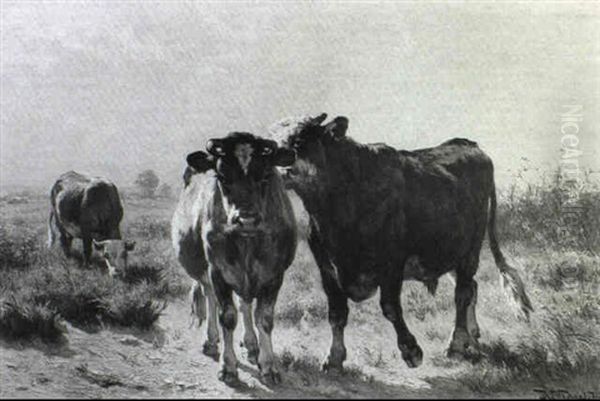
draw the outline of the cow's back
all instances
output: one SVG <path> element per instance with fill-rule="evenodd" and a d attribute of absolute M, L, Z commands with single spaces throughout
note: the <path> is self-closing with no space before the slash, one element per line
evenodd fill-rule
<path fill-rule="evenodd" d="M 174 249 L 180 263 L 191 277 L 199 280 L 201 275 L 206 271 L 207 266 L 201 234 L 202 222 L 204 211 L 209 194 L 207 188 L 210 184 L 212 173 L 199 174 L 194 172 L 188 166 L 185 176 L 185 186 L 181 192 L 179 200 L 171 222 L 171 235 Z"/>
<path fill-rule="evenodd" d="M 78 237 L 82 234 L 82 230 L 105 233 L 116 232 L 123 215 L 123 211 L 120 198 L 116 186 L 108 180 L 96 177 L 90 177 L 73 171 L 69 171 L 58 178 L 51 190 L 51 202 L 52 210 L 56 217 L 57 223 L 73 236 Z"/>
<path fill-rule="evenodd" d="M 463 256 L 471 247 L 471 238 L 478 237 L 477 233 L 486 228 L 488 201 L 494 186 L 492 160 L 473 142 L 465 139 L 455 138 L 436 147 L 403 153 L 402 169 L 405 178 L 407 230 L 411 233 L 409 240 L 418 252 L 433 258 L 437 257 L 447 260 Z M 439 260 L 432 261 L 439 264 Z"/>
<path fill-rule="evenodd" d="M 82 224 L 87 224 L 91 227 L 106 231 L 118 227 L 123 215 L 123 211 L 118 191 L 115 185 L 103 179 L 93 178 L 83 192 L 82 205 Z"/>

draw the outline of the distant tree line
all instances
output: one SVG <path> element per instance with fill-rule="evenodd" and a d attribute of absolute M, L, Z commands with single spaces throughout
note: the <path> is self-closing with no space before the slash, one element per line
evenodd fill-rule
<path fill-rule="evenodd" d="M 160 179 L 154 171 L 150 169 L 148 169 L 139 173 L 134 183 L 138 189 L 141 197 L 146 198 L 156 198 L 154 197 L 168 198 L 172 197 L 172 189 L 170 185 L 166 183 L 160 183 Z"/>

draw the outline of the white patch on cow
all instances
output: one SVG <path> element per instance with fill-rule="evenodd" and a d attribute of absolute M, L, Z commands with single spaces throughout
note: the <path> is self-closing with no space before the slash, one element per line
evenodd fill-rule
<path fill-rule="evenodd" d="M 252 158 L 252 154 L 254 151 L 252 145 L 243 143 L 245 144 L 238 144 L 235 149 L 234 153 L 242 169 L 247 176 L 248 168 Z"/>
<path fill-rule="evenodd" d="M 221 198 L 223 209 L 225 213 L 226 217 L 227 225 L 232 226 L 237 217 L 239 216 L 240 212 L 235 206 L 230 203 L 228 198 L 224 194 L 221 186 L 219 186 L 219 190 L 221 194 Z"/>
<path fill-rule="evenodd" d="M 288 136 L 298 132 L 300 130 L 313 119 L 308 115 L 303 115 L 301 116 L 291 116 L 278 121 L 274 123 L 269 127 L 267 131 L 268 137 L 274 140 L 281 146 Z"/>

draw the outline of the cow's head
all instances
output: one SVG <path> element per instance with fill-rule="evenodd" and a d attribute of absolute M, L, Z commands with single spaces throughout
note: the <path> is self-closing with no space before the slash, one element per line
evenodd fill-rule
<path fill-rule="evenodd" d="M 348 126 L 348 119 L 342 116 L 336 117 L 332 122 L 322 125 L 328 115 L 324 113 L 315 118 L 307 117 L 295 120 L 286 119 L 271 128 L 272 133 L 279 141 L 284 148 L 294 150 L 296 154 L 296 162 L 287 170 L 286 179 L 286 185 L 296 189 L 311 187 L 319 184 L 319 174 L 326 170 L 327 160 L 327 148 L 339 141 L 345 136 Z"/>
<path fill-rule="evenodd" d="M 226 218 L 226 229 L 248 234 L 256 232 L 265 216 L 265 200 L 273 174 L 277 174 L 275 166 L 286 167 L 292 165 L 295 159 L 295 153 L 288 149 L 279 148 L 276 142 L 242 132 L 234 132 L 223 138 L 210 139 L 206 146 L 206 152 L 198 151 L 187 155 L 187 164 L 198 172 L 205 172 L 211 169 L 215 171 L 223 202 L 223 207 Z"/>
<path fill-rule="evenodd" d="M 108 240 L 99 241 L 93 240 L 93 245 L 105 262 L 108 270 L 109 275 L 113 276 L 117 272 L 123 272 L 127 269 L 128 257 L 129 252 L 133 251 L 135 247 L 136 241 L 115 239 L 106 239 Z"/>

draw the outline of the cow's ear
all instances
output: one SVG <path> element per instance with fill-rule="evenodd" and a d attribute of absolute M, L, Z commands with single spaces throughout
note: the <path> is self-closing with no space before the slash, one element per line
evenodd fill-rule
<path fill-rule="evenodd" d="M 348 118 L 343 116 L 339 116 L 325 126 L 325 130 L 331 137 L 335 139 L 339 139 L 345 136 L 348 126 Z"/>
<path fill-rule="evenodd" d="M 94 239 L 93 240 L 92 242 L 94 247 L 97 251 L 102 251 L 104 249 L 105 243 L 102 241 L 99 242 Z"/>
<path fill-rule="evenodd" d="M 188 165 L 198 172 L 203 173 L 215 167 L 214 159 L 210 155 L 203 151 L 197 151 L 189 154 L 186 158 Z"/>
<path fill-rule="evenodd" d="M 225 153 L 224 144 L 222 139 L 209 139 L 206 145 L 206 149 L 209 153 L 215 157 L 220 157 L 225 155 Z"/>
<path fill-rule="evenodd" d="M 278 148 L 275 152 L 273 160 L 274 160 L 274 165 L 282 167 L 288 167 L 295 163 L 296 157 L 296 153 L 292 150 L 285 148 Z"/>
<path fill-rule="evenodd" d="M 129 240 L 125 242 L 125 250 L 129 251 L 133 251 L 135 247 L 136 243 L 134 240 Z"/>

